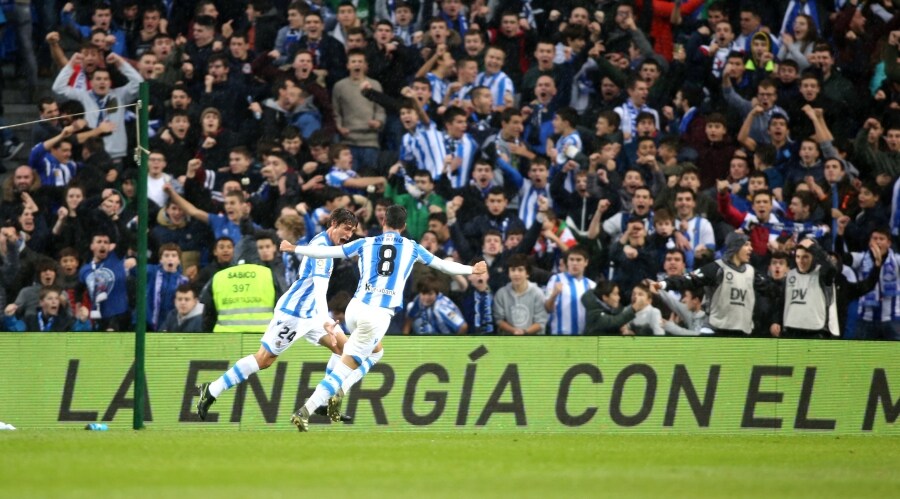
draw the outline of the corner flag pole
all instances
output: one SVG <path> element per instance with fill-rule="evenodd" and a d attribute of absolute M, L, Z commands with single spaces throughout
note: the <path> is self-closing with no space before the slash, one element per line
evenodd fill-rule
<path fill-rule="evenodd" d="M 148 225 L 147 186 L 149 143 L 148 130 L 149 84 L 145 81 L 140 84 L 138 107 L 138 129 L 137 138 L 139 145 L 136 152 L 138 167 L 136 200 L 138 205 L 137 257 L 137 281 L 134 374 L 134 392 L 133 429 L 138 430 L 144 428 L 144 411 L 146 395 L 145 355 L 147 283 L 147 243 Z"/>

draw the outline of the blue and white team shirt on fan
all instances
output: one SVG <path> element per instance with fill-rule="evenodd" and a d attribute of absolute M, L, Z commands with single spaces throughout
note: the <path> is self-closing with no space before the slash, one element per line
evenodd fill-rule
<path fill-rule="evenodd" d="M 705 218 L 698 215 L 691 219 L 686 221 L 688 230 L 682 232 L 690 243 L 692 250 L 702 245 L 714 251 L 716 247 L 715 242 L 715 235 L 711 223 Z M 681 230 L 682 221 L 678 220 L 675 224 L 677 230 Z"/>
<path fill-rule="evenodd" d="M 342 189 L 352 194 L 360 194 L 364 191 L 344 187 L 344 183 L 349 179 L 354 178 L 358 178 L 358 174 L 353 170 L 344 170 L 334 165 L 326 176 L 326 184 L 329 186 Z"/>
<path fill-rule="evenodd" d="M 341 247 L 346 257 L 359 256 L 358 267 L 360 274 L 360 280 L 354 298 L 366 304 L 392 310 L 400 309 L 403 305 L 403 289 L 416 261 L 429 265 L 434 259 L 434 255 L 417 243 L 401 236 L 396 232 L 390 231 L 377 236 L 360 239 L 345 244 Z"/>
<path fill-rule="evenodd" d="M 331 215 L 331 211 L 323 206 L 315 209 L 313 213 L 312 217 L 314 224 L 314 232 L 318 233 L 326 230 L 325 224 Z"/>
<path fill-rule="evenodd" d="M 889 248 L 888 254 L 884 256 L 878 284 L 870 291 L 858 299 L 858 309 L 859 319 L 863 321 L 876 322 L 892 322 L 900 320 L 900 255 Z M 853 252 L 851 268 L 858 273 L 860 281 L 866 279 L 875 268 L 870 250 L 865 252 Z"/>
<path fill-rule="evenodd" d="M 414 161 L 418 169 L 429 171 L 436 182 L 443 170 L 443 162 L 446 146 L 443 139 L 443 133 L 437 129 L 433 122 L 426 125 L 419 123 L 414 133 L 407 132 L 403 137 L 401 143 L 400 160 L 408 163 Z"/>
<path fill-rule="evenodd" d="M 443 100 L 448 89 L 449 85 L 448 81 L 439 77 L 430 71 L 425 75 L 430 84 L 432 93 L 431 99 L 437 106 L 443 105 Z"/>
<path fill-rule="evenodd" d="M 463 85 L 460 89 L 455 92 L 451 93 L 449 97 L 449 101 L 452 102 L 457 100 L 462 101 L 470 100 L 469 95 L 472 89 L 476 86 L 472 83 Z"/>
<path fill-rule="evenodd" d="M 466 132 L 461 138 L 456 139 L 444 133 L 445 149 L 445 157 L 450 156 L 460 159 L 460 166 L 456 171 L 448 174 L 448 178 L 452 187 L 457 190 L 463 188 L 468 184 L 475 158 L 478 151 L 478 146 L 476 141 Z M 441 157 L 441 164 L 443 165 L 444 157 Z"/>
<path fill-rule="evenodd" d="M 299 277 L 290 288 L 277 302 L 275 309 L 286 314 L 303 319 L 308 319 L 316 316 L 316 304 L 314 277 L 330 279 L 333 268 L 333 260 L 329 258 L 325 259 L 313 259 L 309 257 L 303 257 L 300 264 Z M 309 246 L 333 246 L 332 241 L 328 236 L 327 232 L 320 232 L 309 242 Z"/>
<path fill-rule="evenodd" d="M 550 298 L 557 283 L 562 283 L 562 292 L 557 296 L 553 311 L 550 314 L 550 331 L 552 335 L 570 335 L 581 334 L 584 329 L 586 313 L 580 299 L 583 294 L 595 287 L 595 282 L 585 277 L 576 278 L 567 273 L 556 273 L 548 281 L 545 294 L 546 300 Z"/>
<path fill-rule="evenodd" d="M 559 138 L 555 144 L 555 148 L 557 153 L 554 159 L 554 165 L 550 173 L 551 178 L 559 171 L 560 171 L 569 160 L 569 158 L 566 153 L 567 149 L 574 146 L 578 152 L 582 152 L 583 146 L 580 135 L 576 130 L 570 134 Z M 575 170 L 569 172 L 564 183 L 564 188 L 569 192 L 575 192 Z"/>
<path fill-rule="evenodd" d="M 461 312 L 454 302 L 442 294 L 438 293 L 434 303 L 428 307 L 423 307 L 418 297 L 407 306 L 407 317 L 413 321 L 412 331 L 416 334 L 424 335 L 437 334 L 456 334 L 465 322 Z"/>
<path fill-rule="evenodd" d="M 535 222 L 538 211 L 538 196 L 544 196 L 552 204 L 552 199 L 550 195 L 548 185 L 541 188 L 535 187 L 529 179 L 524 179 L 523 184 L 519 192 L 519 217 L 525 225 L 526 229 L 530 227 Z"/>
<path fill-rule="evenodd" d="M 489 76 L 485 71 L 478 74 L 475 81 L 475 86 L 484 86 L 489 88 L 492 94 L 494 106 L 505 106 L 505 96 L 508 92 L 512 97 L 515 93 L 514 83 L 505 72 L 501 71 L 495 74 Z"/>

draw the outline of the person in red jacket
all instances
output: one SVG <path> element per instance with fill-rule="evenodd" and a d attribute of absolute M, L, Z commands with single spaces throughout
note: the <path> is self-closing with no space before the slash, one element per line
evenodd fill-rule
<path fill-rule="evenodd" d="M 673 41 L 672 24 L 680 24 L 682 15 L 689 15 L 704 5 L 705 0 L 687 0 L 683 2 L 679 0 L 672 1 L 668 0 L 652 0 L 652 17 L 649 36 L 654 40 L 654 51 L 664 57 L 670 62 L 673 58 Z M 636 0 L 638 17 L 644 12 L 644 4 L 646 0 Z M 678 13 L 674 12 L 679 8 Z"/>
<path fill-rule="evenodd" d="M 717 180 L 717 194 L 719 210 L 725 221 L 737 228 L 741 229 L 748 235 L 753 248 L 753 253 L 760 256 L 766 255 L 768 251 L 770 242 L 774 244 L 779 234 L 773 227 L 777 227 L 781 222 L 772 212 L 772 193 L 767 190 L 755 192 L 752 199 L 752 213 L 741 212 L 731 204 L 730 185 L 727 180 Z"/>

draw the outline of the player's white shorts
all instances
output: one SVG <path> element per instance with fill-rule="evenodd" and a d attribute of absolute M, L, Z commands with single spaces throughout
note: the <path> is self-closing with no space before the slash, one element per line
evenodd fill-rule
<path fill-rule="evenodd" d="M 345 312 L 346 326 L 345 330 L 352 333 L 343 347 L 343 354 L 352 356 L 360 363 L 372 354 L 373 349 L 386 334 L 393 315 L 392 311 L 378 306 L 368 305 L 353 297 L 349 303 Z"/>
<path fill-rule="evenodd" d="M 326 333 L 323 326 L 324 320 L 316 318 L 308 319 L 302 319 L 279 311 L 275 311 L 273 318 L 270 322 L 266 331 L 261 340 L 264 347 L 271 353 L 275 355 L 280 355 L 293 344 L 296 339 L 302 337 L 314 345 L 319 345 L 319 341 Z"/>

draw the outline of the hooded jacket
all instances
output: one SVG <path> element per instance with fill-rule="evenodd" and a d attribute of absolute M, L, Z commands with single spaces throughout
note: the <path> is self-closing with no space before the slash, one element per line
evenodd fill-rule
<path fill-rule="evenodd" d="M 179 332 L 183 333 L 194 332 L 203 332 L 202 324 L 204 305 L 198 302 L 185 316 L 181 317 L 176 309 L 171 310 L 168 314 L 164 324 L 159 330 L 165 332 Z"/>

